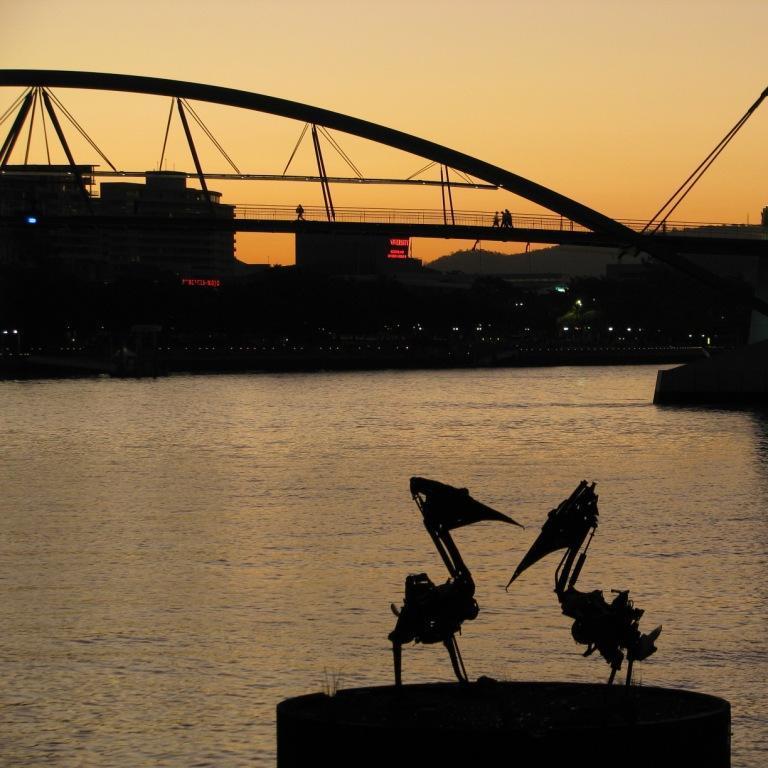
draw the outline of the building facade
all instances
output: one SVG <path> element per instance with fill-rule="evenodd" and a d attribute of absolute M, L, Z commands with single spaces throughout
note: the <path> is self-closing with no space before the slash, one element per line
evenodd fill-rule
<path fill-rule="evenodd" d="M 377 235 L 311 234 L 298 232 L 296 236 L 296 266 L 306 271 L 325 274 L 364 275 L 376 275 L 420 268 L 421 262 L 410 257 L 410 238 Z"/>
<path fill-rule="evenodd" d="M 77 166 L 84 187 L 80 185 L 70 166 L 26 165 L 22 166 L 6 166 L 0 173 L 0 219 L 3 223 L 0 235 L 0 262 L 37 266 L 49 261 L 70 262 L 74 265 L 86 264 L 99 257 L 100 249 L 94 233 L 68 227 L 40 228 L 39 224 L 50 216 L 84 215 L 91 213 L 94 166 Z"/>
<path fill-rule="evenodd" d="M 124 182 L 103 182 L 98 196 L 93 191 L 93 166 L 78 166 L 78 172 L 85 185 L 80 185 L 70 166 L 27 166 L 7 166 L 0 173 L 0 217 L 3 229 L 0 238 L 0 262 L 36 266 L 58 264 L 92 277 L 107 278 L 118 275 L 133 264 L 171 272 L 187 278 L 211 278 L 230 275 L 237 267 L 234 232 L 230 227 L 162 226 L 167 220 L 230 219 L 234 218 L 234 206 L 221 204 L 221 194 L 187 187 L 186 174 L 166 171 L 146 172 L 146 183 Z M 54 222 L 56 217 L 91 217 L 86 226 Z M 112 224 L 98 227 L 98 217 L 108 217 Z M 115 226 L 114 221 L 123 219 L 126 225 Z"/>
<path fill-rule="evenodd" d="M 173 271 L 189 277 L 211 276 L 229 274 L 235 267 L 235 236 L 233 231 L 199 227 L 165 229 L 161 227 L 143 226 L 114 231 L 105 244 L 105 258 L 112 264 L 139 263 Z M 204 191 L 186 187 L 186 174 L 169 171 L 146 172 L 146 183 L 102 182 L 98 207 L 99 214 L 105 216 L 133 217 L 166 219 L 234 218 L 234 206 L 221 204 L 221 193 L 210 191 L 207 196 Z"/>

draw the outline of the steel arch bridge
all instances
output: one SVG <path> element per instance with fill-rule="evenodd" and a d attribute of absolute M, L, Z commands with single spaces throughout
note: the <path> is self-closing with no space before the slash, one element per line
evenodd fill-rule
<path fill-rule="evenodd" d="M 201 101 L 270 114 L 332 129 L 410 153 L 470 175 L 486 183 L 508 191 L 569 219 L 590 231 L 589 242 L 642 251 L 708 284 L 751 304 L 753 308 L 768 316 L 768 303 L 755 296 L 746 296 L 727 281 L 693 263 L 681 254 L 682 240 L 675 244 L 662 237 L 643 234 L 575 200 L 512 172 L 434 142 L 397 130 L 351 116 L 298 102 L 232 88 L 159 78 L 131 75 L 75 71 L 17 69 L 0 70 L 0 86 L 53 87 L 135 93 Z M 449 236 L 446 232 L 435 232 L 431 236 Z M 578 238 L 571 238 L 570 242 L 586 242 Z M 419 236 L 430 236 L 425 231 Z"/>

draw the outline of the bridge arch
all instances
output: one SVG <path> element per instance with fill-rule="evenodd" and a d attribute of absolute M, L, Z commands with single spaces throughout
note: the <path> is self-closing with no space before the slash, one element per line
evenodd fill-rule
<path fill-rule="evenodd" d="M 374 123 L 340 113 L 284 99 L 231 88 L 154 77 L 78 71 L 20 69 L 0 69 L 0 86 L 43 86 L 125 92 L 183 98 L 251 110 L 320 125 L 399 149 L 450 167 L 502 188 L 570 219 L 601 235 L 605 235 L 619 247 L 635 247 L 711 286 L 728 293 L 768 316 L 768 303 L 756 296 L 745 296 L 743 292 L 682 256 L 673 246 L 654 242 L 607 216 L 551 189 L 499 167 L 425 139 Z"/>
<path fill-rule="evenodd" d="M 130 75 L 77 71 L 41 70 L 0 70 L 0 86 L 42 86 L 126 92 L 183 98 L 252 110 L 320 125 L 399 149 L 453 168 L 500 187 L 562 215 L 598 233 L 609 235 L 629 245 L 635 240 L 637 233 L 608 217 L 578 202 L 514 173 L 438 144 L 403 132 L 340 113 L 293 101 L 231 88 L 168 79 Z"/>

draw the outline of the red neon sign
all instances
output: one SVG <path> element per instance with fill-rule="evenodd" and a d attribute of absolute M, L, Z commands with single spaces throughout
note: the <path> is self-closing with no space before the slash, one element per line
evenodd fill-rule
<path fill-rule="evenodd" d="M 182 278 L 180 283 L 184 286 L 213 287 L 217 288 L 221 286 L 221 280 L 219 279 L 184 278 Z"/>
<path fill-rule="evenodd" d="M 389 249 L 387 257 L 391 259 L 407 259 L 409 256 L 409 250 L 410 242 L 409 238 L 389 238 Z"/>

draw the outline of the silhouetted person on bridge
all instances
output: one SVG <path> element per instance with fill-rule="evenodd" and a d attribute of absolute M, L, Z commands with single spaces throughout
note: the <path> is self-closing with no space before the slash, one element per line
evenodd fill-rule
<path fill-rule="evenodd" d="M 508 208 L 503 210 L 501 220 L 501 227 L 506 228 L 513 228 L 512 215 Z"/>
<path fill-rule="evenodd" d="M 500 226 L 500 220 L 499 213 L 498 211 L 494 213 L 492 224 L 492 227 L 497 228 Z"/>
<path fill-rule="evenodd" d="M 297 220 L 301 221 L 305 221 L 304 215 L 304 211 L 303 207 L 300 203 L 296 208 Z"/>

